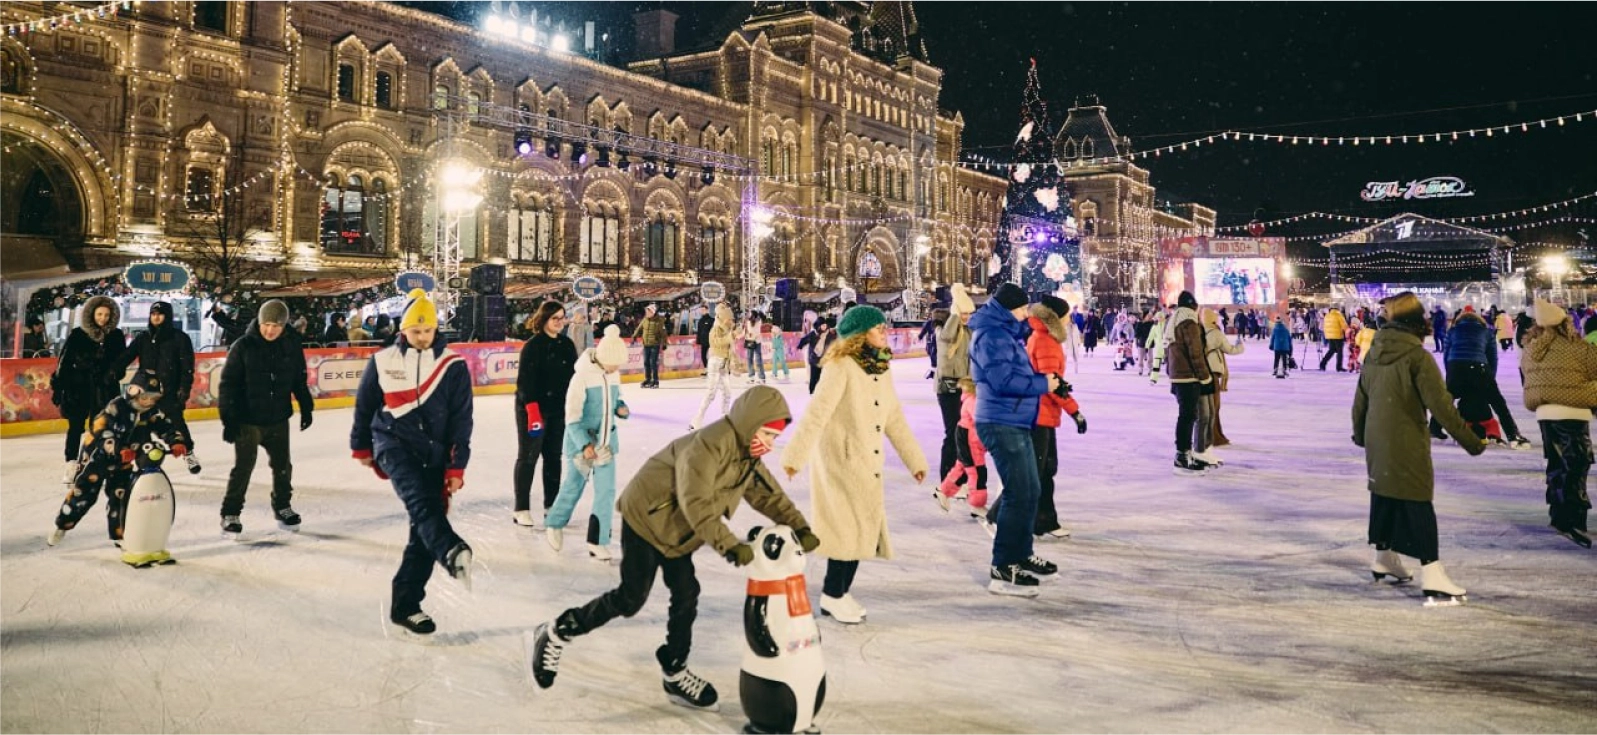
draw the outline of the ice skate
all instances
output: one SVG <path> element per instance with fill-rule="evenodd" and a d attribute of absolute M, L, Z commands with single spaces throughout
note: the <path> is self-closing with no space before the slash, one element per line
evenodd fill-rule
<path fill-rule="evenodd" d="M 560 552 L 563 547 L 563 528 L 545 528 L 545 539 L 549 546 L 556 552 Z"/>
<path fill-rule="evenodd" d="M 64 538 L 67 532 L 66 529 L 57 528 L 52 530 L 46 541 L 48 547 L 53 547 L 59 544 Z"/>
<path fill-rule="evenodd" d="M 1390 584 L 1402 584 L 1412 580 L 1412 575 L 1403 564 L 1400 556 L 1390 549 L 1377 551 L 1370 568 L 1374 582 L 1380 582 L 1390 577 Z"/>
<path fill-rule="evenodd" d="M 829 616 L 841 623 L 849 625 L 854 625 L 863 623 L 865 619 L 865 610 L 848 595 L 838 598 L 823 594 L 820 605 L 823 616 Z"/>
<path fill-rule="evenodd" d="M 1509 440 L 1508 445 L 1510 449 L 1518 451 L 1527 451 L 1533 449 L 1533 445 L 1523 436 L 1516 436 Z"/>
<path fill-rule="evenodd" d="M 607 562 L 612 561 L 613 557 L 608 547 L 604 545 L 594 544 L 587 544 L 588 555 L 592 559 L 601 562 Z"/>
<path fill-rule="evenodd" d="M 1210 465 L 1190 453 L 1179 453 L 1174 462 L 1174 472 L 1178 475 L 1202 475 L 1209 469 Z"/>
<path fill-rule="evenodd" d="M 714 712 L 719 711 L 718 694 L 713 685 L 687 668 L 683 668 L 675 673 L 664 675 L 662 682 L 663 689 L 672 703 L 691 708 Z"/>
<path fill-rule="evenodd" d="M 997 528 L 995 523 L 989 520 L 984 513 L 980 514 L 973 513 L 979 526 L 984 530 L 991 539 L 996 539 Z"/>
<path fill-rule="evenodd" d="M 987 509 L 988 501 L 988 490 L 978 488 L 974 491 L 970 491 L 966 499 L 968 507 L 973 518 L 984 516 Z"/>
<path fill-rule="evenodd" d="M 1216 455 L 1212 454 L 1212 448 L 1203 452 L 1193 452 L 1191 457 L 1204 463 L 1212 467 L 1220 467 L 1224 465 L 1224 461 Z"/>
<path fill-rule="evenodd" d="M 535 630 L 531 641 L 527 648 L 526 664 L 529 675 L 540 689 L 550 688 L 558 674 L 560 661 L 564 646 L 568 641 L 556 633 L 557 623 L 548 622 L 539 625 Z"/>
<path fill-rule="evenodd" d="M 277 518 L 277 522 L 280 529 L 292 533 L 299 533 L 301 521 L 301 516 L 294 511 L 291 507 L 285 507 L 275 511 L 273 515 Z"/>
<path fill-rule="evenodd" d="M 1023 597 L 1036 597 L 1039 592 L 1039 580 L 1022 570 L 1019 564 L 1012 564 L 1001 567 L 991 567 L 990 572 L 990 581 L 988 587 L 990 593 L 999 595 Z"/>
<path fill-rule="evenodd" d="M 954 491 L 953 487 L 946 483 L 944 483 L 937 488 L 933 489 L 932 495 L 942 512 L 947 513 L 950 511 L 950 499 Z"/>
<path fill-rule="evenodd" d="M 229 515 L 221 517 L 221 530 L 223 538 L 234 540 L 238 540 L 242 532 L 242 524 L 239 516 L 235 515 Z"/>
<path fill-rule="evenodd" d="M 411 615 L 402 617 L 396 616 L 391 616 L 391 622 L 412 634 L 423 635 L 430 635 L 436 631 L 436 624 L 426 613 L 419 611 Z"/>
<path fill-rule="evenodd" d="M 1578 545 L 1588 549 L 1592 547 L 1592 543 L 1588 533 L 1585 529 L 1563 528 L 1553 525 L 1552 528 L 1560 535 L 1570 540 Z"/>
<path fill-rule="evenodd" d="M 519 510 L 513 512 L 512 520 L 515 525 L 530 528 L 536 525 L 530 510 Z"/>
<path fill-rule="evenodd" d="M 73 483 L 80 469 L 80 463 L 76 460 L 67 460 L 64 469 L 61 481 L 62 484 L 69 485 Z"/>
<path fill-rule="evenodd" d="M 201 465 L 196 456 L 193 452 L 187 452 L 184 457 L 187 469 L 190 474 L 198 475 L 201 471 Z"/>
<path fill-rule="evenodd" d="M 1040 540 L 1050 541 L 1067 540 L 1071 538 L 1071 532 L 1068 528 L 1060 527 L 1053 530 L 1040 534 L 1036 534 L 1036 538 Z"/>
<path fill-rule="evenodd" d="M 1057 565 L 1034 555 L 1032 555 L 1018 565 L 1023 572 L 1040 579 L 1055 577 L 1058 573 Z"/>
<path fill-rule="evenodd" d="M 1423 565 L 1421 570 L 1422 590 L 1425 596 L 1424 606 L 1428 607 L 1460 605 L 1467 601 L 1466 590 L 1451 581 L 1439 560 Z"/>
<path fill-rule="evenodd" d="M 468 592 L 472 590 L 471 573 L 471 563 L 473 556 L 472 551 L 468 545 L 463 542 L 454 547 L 445 557 L 445 566 L 451 577 L 459 581 L 463 588 Z"/>

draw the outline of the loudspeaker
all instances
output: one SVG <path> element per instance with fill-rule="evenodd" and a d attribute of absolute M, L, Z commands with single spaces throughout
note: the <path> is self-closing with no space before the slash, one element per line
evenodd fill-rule
<path fill-rule="evenodd" d="M 506 270 L 505 266 L 496 264 L 482 264 L 471 270 L 469 283 L 471 290 L 484 295 L 503 294 Z"/>
<path fill-rule="evenodd" d="M 786 332 L 796 332 L 802 328 L 804 308 L 802 304 L 795 300 L 780 300 L 772 303 L 770 321 L 778 325 Z"/>
<path fill-rule="evenodd" d="M 489 295 L 462 295 L 456 316 L 452 323 L 459 331 L 462 341 L 487 342 L 499 342 L 507 339 L 507 311 L 506 298 L 501 294 Z"/>
<path fill-rule="evenodd" d="M 782 300 L 790 300 L 797 299 L 799 295 L 799 284 L 797 279 L 789 278 L 783 278 L 776 281 L 775 298 Z"/>

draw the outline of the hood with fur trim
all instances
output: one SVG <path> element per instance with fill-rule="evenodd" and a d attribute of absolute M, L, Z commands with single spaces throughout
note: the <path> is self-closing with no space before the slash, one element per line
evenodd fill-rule
<path fill-rule="evenodd" d="M 1034 330 L 1039 331 L 1046 330 L 1051 337 L 1060 343 L 1064 343 L 1068 335 L 1061 318 L 1050 309 L 1040 303 L 1033 303 L 1030 307 L 1031 324 Z"/>
<path fill-rule="evenodd" d="M 84 332 L 93 340 L 98 343 L 103 341 L 108 332 L 117 328 L 120 321 L 120 310 L 116 302 L 109 297 L 96 295 L 86 301 L 80 315 L 80 325 Z M 94 312 L 101 306 L 108 306 L 111 311 L 111 317 L 107 326 L 101 329 L 94 321 Z"/>

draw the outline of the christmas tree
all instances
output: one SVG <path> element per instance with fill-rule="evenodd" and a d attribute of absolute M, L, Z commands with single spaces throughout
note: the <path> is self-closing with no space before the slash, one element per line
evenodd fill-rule
<path fill-rule="evenodd" d="M 1030 294 L 1057 294 L 1076 304 L 1080 304 L 1080 244 L 1072 221 L 1070 199 L 1053 154 L 1054 133 L 1041 92 L 1034 58 L 1029 69 L 1020 112 L 1020 127 L 1013 144 L 1006 196 L 994 250 L 995 267 L 989 279 L 989 293 L 1004 282 L 1017 282 Z"/>

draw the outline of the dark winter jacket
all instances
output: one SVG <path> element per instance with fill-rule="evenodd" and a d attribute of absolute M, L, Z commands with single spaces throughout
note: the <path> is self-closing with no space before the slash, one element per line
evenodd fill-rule
<path fill-rule="evenodd" d="M 725 525 L 743 501 L 776 523 L 798 530 L 811 527 L 761 460 L 749 451 L 757 428 L 771 421 L 792 418 L 782 393 L 765 385 L 748 389 L 735 400 L 724 418 L 674 440 L 646 461 L 626 487 L 616 503 L 626 524 L 667 558 L 685 557 L 706 543 L 723 555 L 743 540 Z"/>
<path fill-rule="evenodd" d="M 239 318 L 230 315 L 225 311 L 219 308 L 213 308 L 210 317 L 222 330 L 222 337 L 224 345 L 230 346 L 244 335 L 246 331 Z"/>
<path fill-rule="evenodd" d="M 636 340 L 641 338 L 641 345 L 661 347 L 667 344 L 669 333 L 664 316 L 657 314 L 653 316 L 645 316 L 638 324 L 632 334 L 632 339 Z"/>
<path fill-rule="evenodd" d="M 1445 338 L 1448 328 L 1448 318 L 1445 310 L 1439 306 L 1431 313 L 1431 327 L 1434 334 L 1441 335 Z"/>
<path fill-rule="evenodd" d="M 314 410 L 313 398 L 307 386 L 307 367 L 300 338 L 290 329 L 285 328 L 277 340 L 267 341 L 261 333 L 258 324 L 252 321 L 243 336 L 234 343 L 228 353 L 221 379 L 219 395 L 219 413 L 224 426 L 256 425 L 266 427 L 286 420 L 294 413 L 291 398 L 298 403 L 302 417 Z"/>
<path fill-rule="evenodd" d="M 52 377 L 52 400 L 66 416 L 92 416 L 120 394 L 119 384 L 123 371 L 116 369 L 127 343 L 124 333 L 116 326 L 120 320 L 120 311 L 115 301 L 105 296 L 95 296 L 86 301 L 81 312 L 79 327 L 73 329 L 61 349 L 56 370 Z M 93 314 L 101 306 L 109 306 L 112 314 L 109 326 L 103 330 L 94 323 Z"/>
<path fill-rule="evenodd" d="M 34 358 L 49 357 L 51 348 L 50 344 L 46 335 L 42 333 L 36 333 L 31 328 L 23 334 L 21 358 Z"/>
<path fill-rule="evenodd" d="M 969 323 L 973 336 L 970 349 L 971 375 L 979 386 L 976 416 L 977 424 L 992 423 L 1030 430 L 1038 418 L 1040 397 L 1049 392 L 1047 379 L 1033 369 L 1025 348 L 1025 340 L 1032 331 L 1027 322 L 1017 320 L 994 299 L 990 299 L 976 310 Z"/>
<path fill-rule="evenodd" d="M 1458 361 L 1485 364 L 1495 361 L 1495 346 L 1493 342 L 1493 331 L 1480 315 L 1468 312 L 1461 315 L 1450 330 L 1450 336 L 1446 344 L 1446 362 Z"/>
<path fill-rule="evenodd" d="M 374 458 L 382 468 L 393 462 L 419 462 L 426 468 L 443 468 L 446 477 L 462 477 L 471 455 L 470 441 L 474 425 L 472 379 L 464 358 L 446 347 L 445 339 L 439 334 L 429 350 L 410 348 L 402 335 L 395 344 L 371 356 L 357 392 L 350 445 L 354 458 Z M 392 451 L 396 457 L 384 459 Z"/>
<path fill-rule="evenodd" d="M 813 329 L 798 341 L 795 348 L 804 352 L 808 364 L 812 369 L 817 367 L 821 359 L 837 338 L 837 332 L 833 329 L 828 329 L 823 338 L 818 330 Z"/>
<path fill-rule="evenodd" d="M 135 337 L 130 347 L 118 358 L 115 370 L 121 374 L 134 360 L 138 361 L 141 370 L 153 371 L 165 389 L 163 405 L 185 405 L 192 390 L 195 364 L 192 342 L 188 335 L 173 325 L 171 307 L 166 305 L 166 321 L 158 327 L 153 326 Z M 165 303 L 156 304 L 157 310 Z"/>
<path fill-rule="evenodd" d="M 572 339 L 562 334 L 552 338 L 542 330 L 524 343 L 520 353 L 516 385 L 516 406 L 522 406 L 537 401 L 546 426 L 560 426 L 564 425 L 566 393 L 575 370 L 577 351 Z"/>
<path fill-rule="evenodd" d="M 1433 497 L 1434 479 L 1427 411 L 1472 455 L 1479 455 L 1485 447 L 1453 406 L 1453 399 L 1444 386 L 1440 370 L 1416 334 L 1391 326 L 1378 330 L 1369 353 L 1365 355 L 1352 409 L 1353 443 L 1365 449 L 1369 492 L 1399 500 L 1430 502 Z"/>
<path fill-rule="evenodd" d="M 1135 323 L 1133 327 L 1134 344 L 1138 346 L 1146 345 L 1154 326 L 1154 321 L 1150 319 L 1139 319 Z"/>
<path fill-rule="evenodd" d="M 347 326 L 342 326 L 337 322 L 331 322 L 325 329 L 321 338 L 321 341 L 324 346 L 332 346 L 336 343 L 345 342 L 349 341 Z"/>
<path fill-rule="evenodd" d="M 101 463 L 115 467 L 125 466 L 120 453 L 124 448 L 135 448 L 157 436 L 170 448 L 179 445 L 188 445 L 189 439 L 159 407 L 153 407 L 140 414 L 126 397 L 118 397 L 107 404 L 95 417 L 84 439 L 80 460 L 86 464 Z"/>
<path fill-rule="evenodd" d="M 1273 325 L 1270 341 L 1270 349 L 1274 352 L 1284 352 L 1289 353 L 1293 351 L 1293 347 L 1292 338 L 1289 330 L 1284 323 L 1278 321 Z"/>
<path fill-rule="evenodd" d="M 710 344 L 710 334 L 714 325 L 715 317 L 709 313 L 705 313 L 699 320 L 696 326 L 695 338 L 695 343 L 702 346 Z"/>

